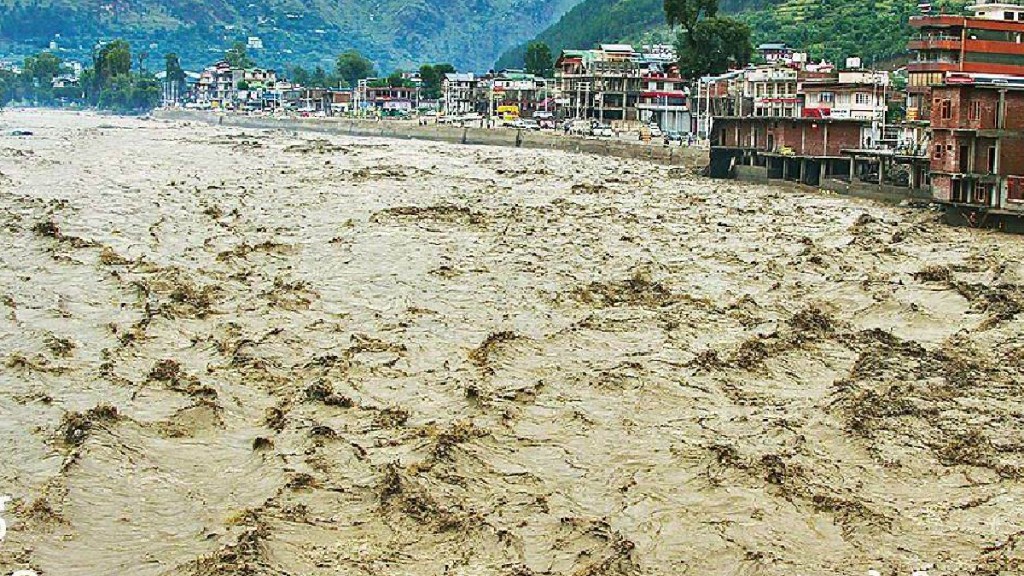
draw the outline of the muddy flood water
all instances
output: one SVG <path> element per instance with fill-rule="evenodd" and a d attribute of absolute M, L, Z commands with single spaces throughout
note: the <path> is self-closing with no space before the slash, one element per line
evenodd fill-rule
<path fill-rule="evenodd" d="M 8 496 L 0 573 L 29 568 L 41 576 L 406 575 L 412 576 L 795 575 L 866 574 L 1024 574 L 1024 238 L 946 227 L 934 211 L 692 176 L 679 168 L 565 153 L 264 132 L 55 112 L 5 111 L 0 120 L 0 494 Z"/>

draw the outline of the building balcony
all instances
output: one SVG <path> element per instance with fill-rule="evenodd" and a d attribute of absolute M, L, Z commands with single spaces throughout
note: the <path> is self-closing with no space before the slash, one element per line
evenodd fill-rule
<path fill-rule="evenodd" d="M 960 68 L 960 63 L 950 58 L 931 58 L 912 61 L 907 65 L 907 72 L 937 72 L 958 71 Z"/>
<path fill-rule="evenodd" d="M 923 15 L 921 16 L 911 16 L 909 22 L 912 27 L 917 28 L 933 28 L 962 27 L 965 23 L 966 19 L 962 16 L 946 15 Z"/>
<path fill-rule="evenodd" d="M 944 50 L 954 52 L 960 51 L 962 44 L 960 37 L 953 37 L 937 36 L 935 37 L 930 37 L 912 38 L 908 43 L 908 50 Z"/>
<path fill-rule="evenodd" d="M 638 103 L 634 106 L 639 110 L 656 111 L 669 111 L 684 112 L 689 111 L 689 107 L 685 105 L 675 105 L 671 104 L 667 105 L 659 103 Z"/>

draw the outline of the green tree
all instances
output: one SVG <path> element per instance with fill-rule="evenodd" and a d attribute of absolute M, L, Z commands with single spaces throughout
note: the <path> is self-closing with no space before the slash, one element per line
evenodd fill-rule
<path fill-rule="evenodd" d="M 323 88 L 328 86 L 328 81 L 326 71 L 320 66 L 316 66 L 310 77 L 309 83 L 312 87 Z"/>
<path fill-rule="evenodd" d="M 371 77 L 375 75 L 375 70 L 372 62 L 356 50 L 348 50 L 337 57 L 336 66 L 336 75 L 350 86 L 355 86 L 359 80 Z"/>
<path fill-rule="evenodd" d="M 553 76 L 553 60 L 550 48 L 545 42 L 531 42 L 527 47 L 525 58 L 525 69 L 527 73 L 546 78 Z"/>
<path fill-rule="evenodd" d="M 16 98 L 18 78 L 12 71 L 0 69 L 0 108 L 2 108 L 4 104 Z"/>
<path fill-rule="evenodd" d="M 389 75 L 387 81 L 387 85 L 390 87 L 405 87 L 411 84 L 409 81 L 404 78 L 404 73 L 400 70 L 396 70 Z"/>
<path fill-rule="evenodd" d="M 46 84 L 50 84 L 55 77 L 60 73 L 61 61 L 57 56 L 47 52 L 42 52 L 34 56 L 30 56 L 26 58 L 23 64 L 23 76 L 29 80 L 36 81 L 41 85 Z"/>
<path fill-rule="evenodd" d="M 289 72 L 289 79 L 292 83 L 304 86 L 310 85 L 310 72 L 300 65 L 294 65 Z"/>
<path fill-rule="evenodd" d="M 240 68 L 245 69 L 254 67 L 255 63 L 248 54 L 245 42 L 237 41 L 225 53 L 225 60 L 229 63 L 232 68 Z"/>
<path fill-rule="evenodd" d="M 705 75 L 722 73 L 733 67 L 741 67 L 749 63 L 752 53 L 750 29 L 746 24 L 729 18 L 713 17 L 700 20 L 694 26 L 690 34 L 680 33 L 676 43 L 679 56 L 679 66 L 682 74 L 690 78 L 697 78 Z"/>
<path fill-rule="evenodd" d="M 692 32 L 699 19 L 703 17 L 711 18 L 717 15 L 718 9 L 718 0 L 664 0 L 664 9 L 667 21 L 670 27 L 680 26 L 682 30 L 692 36 Z"/>
<path fill-rule="evenodd" d="M 129 44 L 123 40 L 116 40 L 103 46 L 99 52 L 97 66 L 97 77 L 102 84 L 117 76 L 126 75 L 130 73 L 132 61 L 131 50 Z"/>
<path fill-rule="evenodd" d="M 150 110 L 159 104 L 161 96 L 161 88 L 158 82 L 152 76 L 140 74 L 133 79 L 132 90 L 130 102 L 130 111 L 135 112 Z"/>
<path fill-rule="evenodd" d="M 169 53 L 165 55 L 165 66 L 166 80 L 169 82 L 176 82 L 183 86 L 185 81 L 185 73 L 180 64 L 180 61 L 178 55 L 174 53 Z"/>
<path fill-rule="evenodd" d="M 750 29 L 747 24 L 731 18 L 717 16 L 719 7 L 718 0 L 664 0 L 664 11 L 669 25 L 673 27 L 678 25 L 680 29 L 676 42 L 680 71 L 690 78 L 723 72 L 734 66 L 745 66 L 750 60 L 752 50 Z"/>
<path fill-rule="evenodd" d="M 421 81 L 421 93 L 423 98 L 434 99 L 441 97 L 443 82 L 445 74 L 455 73 L 456 69 L 450 64 L 444 63 L 431 65 L 429 64 L 422 65 L 419 70 Z"/>

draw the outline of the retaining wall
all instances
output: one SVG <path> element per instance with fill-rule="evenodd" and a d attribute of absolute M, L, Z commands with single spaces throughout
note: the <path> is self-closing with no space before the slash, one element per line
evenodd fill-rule
<path fill-rule="evenodd" d="M 608 140 L 591 140 L 554 133 L 508 129 L 491 129 L 437 125 L 423 126 L 393 121 L 374 121 L 328 118 L 287 118 L 255 117 L 186 110 L 157 110 L 152 113 L 155 118 L 167 120 L 204 122 L 210 124 L 252 129 L 305 131 L 341 135 L 439 141 L 462 144 L 557 150 L 630 159 L 641 159 L 663 164 L 683 166 L 699 170 L 708 164 L 708 151 L 703 149 L 675 146 L 664 146 Z"/>

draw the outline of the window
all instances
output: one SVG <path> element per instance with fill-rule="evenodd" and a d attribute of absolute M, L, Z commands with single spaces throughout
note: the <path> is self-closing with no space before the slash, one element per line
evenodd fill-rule
<path fill-rule="evenodd" d="M 989 198 L 991 194 L 993 187 L 992 185 L 979 182 L 975 183 L 974 196 L 974 203 L 986 205 L 990 204 Z"/>
<path fill-rule="evenodd" d="M 870 101 L 870 94 L 864 93 L 859 92 L 855 94 L 855 104 L 868 104 Z"/>
<path fill-rule="evenodd" d="M 942 101 L 941 106 L 941 119 L 951 119 L 951 102 L 948 98 Z"/>
<path fill-rule="evenodd" d="M 834 100 L 834 94 L 830 92 L 823 92 L 818 94 L 818 103 L 832 103 Z"/>
<path fill-rule="evenodd" d="M 1004 12 L 1004 20 L 1008 20 L 1010 21 L 1014 20 L 1014 13 L 1012 12 L 1008 11 Z"/>
<path fill-rule="evenodd" d="M 981 101 L 971 101 L 968 110 L 968 120 L 980 120 Z"/>
<path fill-rule="evenodd" d="M 1024 201 L 1024 177 L 1018 177 L 1012 176 L 1007 179 L 1007 199 L 1011 201 L 1018 202 Z"/>
<path fill-rule="evenodd" d="M 990 146 L 988 150 L 988 173 L 996 173 L 996 149 L 994 146 Z"/>

